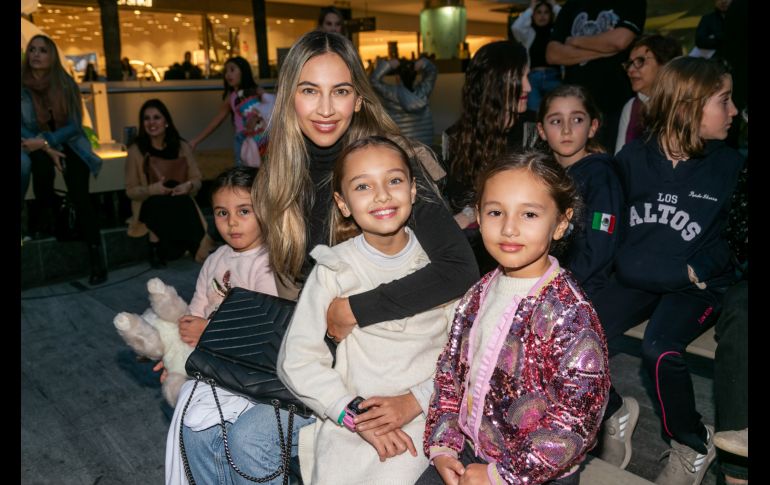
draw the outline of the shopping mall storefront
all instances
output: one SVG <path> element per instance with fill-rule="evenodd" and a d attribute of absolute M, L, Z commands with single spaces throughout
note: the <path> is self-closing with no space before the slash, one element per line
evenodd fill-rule
<path fill-rule="evenodd" d="M 239 55 L 247 59 L 257 70 L 257 46 L 250 1 L 202 2 L 179 1 L 120 0 L 118 10 L 122 57 L 128 57 L 141 77 L 148 80 L 162 79 L 166 70 L 176 62 L 181 63 L 185 52 L 192 52 L 192 61 L 206 72 L 207 50 L 211 75 L 215 75 L 229 56 Z M 54 39 L 64 55 L 70 60 L 77 77 L 82 75 L 88 62 L 94 63 L 100 75 L 105 75 L 105 62 L 100 11 L 97 1 L 42 1 L 29 17 L 35 25 Z M 413 16 L 385 13 L 376 15 L 378 30 L 352 34 L 364 62 L 388 55 L 388 42 L 397 42 L 401 56 L 408 57 L 419 54 L 419 11 Z M 266 3 L 267 53 L 273 78 L 281 55 L 304 33 L 315 28 L 319 7 L 315 5 Z M 500 22 L 469 22 L 467 41 L 472 52 L 485 43 L 505 37 L 506 15 L 500 14 Z M 352 8 L 352 17 L 375 16 L 372 12 L 358 12 Z"/>

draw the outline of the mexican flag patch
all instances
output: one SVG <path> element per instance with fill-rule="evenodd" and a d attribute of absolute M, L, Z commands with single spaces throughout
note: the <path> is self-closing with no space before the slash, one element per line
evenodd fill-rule
<path fill-rule="evenodd" d="M 606 232 L 609 234 L 613 234 L 616 221 L 616 217 L 614 215 L 605 213 L 598 212 L 594 212 L 593 215 L 592 225 L 592 229 Z"/>

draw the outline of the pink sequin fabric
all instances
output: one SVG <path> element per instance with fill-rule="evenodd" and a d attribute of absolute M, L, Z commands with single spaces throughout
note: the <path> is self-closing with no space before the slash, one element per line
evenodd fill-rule
<path fill-rule="evenodd" d="M 596 439 L 605 407 L 610 383 L 606 342 L 596 312 L 570 274 L 555 263 L 536 294 L 525 297 L 519 304 L 505 340 L 497 356 L 488 391 L 483 398 L 483 412 L 476 418 L 463 403 L 470 400 L 466 386 L 469 368 L 468 355 L 469 332 L 478 314 L 482 294 L 497 273 L 489 273 L 468 291 L 457 308 L 449 341 L 439 358 L 435 380 L 435 390 L 426 424 L 424 451 L 431 458 L 440 454 L 460 452 L 467 441 L 474 443 L 476 454 L 493 464 L 500 477 L 508 484 L 540 484 L 559 477 L 581 461 Z"/>

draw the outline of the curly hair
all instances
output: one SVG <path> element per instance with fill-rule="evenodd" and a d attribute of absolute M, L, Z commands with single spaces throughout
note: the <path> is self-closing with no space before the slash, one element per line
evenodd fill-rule
<path fill-rule="evenodd" d="M 520 113 L 516 112 L 518 101 L 522 91 L 522 78 L 528 61 L 527 52 L 524 46 L 515 40 L 507 40 L 489 43 L 481 47 L 476 53 L 467 68 L 462 94 L 462 113 L 460 119 L 447 131 L 450 135 L 450 158 L 449 167 L 453 177 L 458 180 L 473 180 L 478 172 L 494 159 L 502 154 L 506 149 L 507 133 L 516 122 Z"/>

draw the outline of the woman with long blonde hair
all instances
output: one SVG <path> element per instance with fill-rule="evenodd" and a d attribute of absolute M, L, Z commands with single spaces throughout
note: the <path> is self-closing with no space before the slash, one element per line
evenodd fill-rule
<path fill-rule="evenodd" d="M 33 185 L 37 215 L 49 214 L 57 202 L 54 190 L 55 170 L 61 171 L 67 187 L 68 197 L 75 207 L 80 235 L 88 245 L 90 261 L 90 274 L 89 283 L 93 285 L 102 283 L 108 279 L 102 252 L 97 215 L 90 201 L 89 190 L 90 174 L 97 175 L 102 165 L 102 159 L 94 153 L 82 127 L 82 105 L 80 92 L 76 82 L 64 71 L 55 43 L 46 35 L 35 35 L 28 43 L 22 63 L 21 80 L 21 123 L 22 199 L 27 189 L 30 174 L 34 174 Z M 42 228 L 46 222 L 54 221 L 38 221 Z"/>
<path fill-rule="evenodd" d="M 472 251 L 426 172 L 434 174 L 431 165 L 436 160 L 425 147 L 402 137 L 371 88 L 359 57 L 350 41 L 338 34 L 313 31 L 300 38 L 289 51 L 278 78 L 275 106 L 269 127 L 270 144 L 267 160 L 261 168 L 252 193 L 273 270 L 278 275 L 280 295 L 294 298 L 312 266 L 309 254 L 316 244 L 330 244 L 330 216 L 333 206 L 331 176 L 335 161 L 345 147 L 354 141 L 372 135 L 387 136 L 406 150 L 416 179 L 418 197 L 408 224 L 431 262 L 405 277 L 349 297 L 334 299 L 327 312 L 327 341 L 332 347 L 346 337 L 354 328 L 408 317 L 448 302 L 461 295 L 479 276 Z M 233 462 L 246 474 L 261 477 L 273 472 L 280 464 L 280 450 L 273 407 L 253 403 L 245 400 L 227 434 Z M 189 428 L 186 424 L 183 429 L 186 449 L 192 473 L 200 483 L 218 483 L 219 477 L 229 476 L 234 483 L 248 483 L 226 463 L 220 426 Z M 380 409 L 380 415 L 417 405 L 411 397 L 397 406 Z M 313 420 L 295 416 L 292 432 L 296 444 L 299 427 Z M 183 475 L 167 466 L 167 483 L 176 483 L 174 474 Z M 371 210 L 371 218 L 389 217 L 388 210 Z M 287 426 L 288 416 L 282 411 L 283 426 Z"/>

